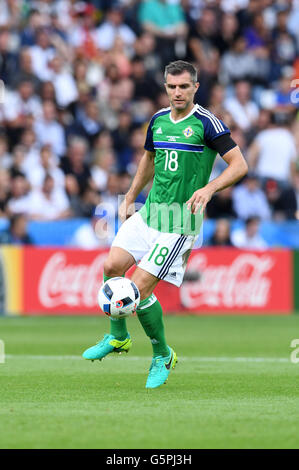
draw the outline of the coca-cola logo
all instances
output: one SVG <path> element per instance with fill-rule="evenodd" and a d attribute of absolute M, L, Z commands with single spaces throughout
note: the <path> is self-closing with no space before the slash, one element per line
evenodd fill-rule
<path fill-rule="evenodd" d="M 57 252 L 51 256 L 45 265 L 40 277 L 38 285 L 38 295 L 40 303 L 45 307 L 50 308 L 54 308 L 60 305 L 65 305 L 71 307 L 96 307 L 97 294 L 102 277 L 104 261 L 107 257 L 107 253 L 102 253 L 95 257 L 90 264 L 67 264 L 67 256 L 65 252 Z"/>
<path fill-rule="evenodd" d="M 228 265 L 208 265 L 208 260 L 207 255 L 203 253 L 199 253 L 191 258 L 188 266 L 188 270 L 200 273 L 200 280 L 196 282 L 185 282 L 180 289 L 180 297 L 182 305 L 187 308 L 197 308 L 201 306 L 233 308 L 249 307 L 258 308 L 266 306 L 268 302 L 271 289 L 271 278 L 267 275 L 275 263 L 274 259 L 269 253 L 261 255 L 250 253 L 243 253 L 239 255 Z"/>

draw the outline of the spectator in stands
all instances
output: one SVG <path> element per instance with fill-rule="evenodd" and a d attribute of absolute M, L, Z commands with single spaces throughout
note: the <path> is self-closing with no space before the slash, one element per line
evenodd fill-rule
<path fill-rule="evenodd" d="M 50 144 L 53 151 L 58 157 L 62 157 L 65 153 L 66 149 L 65 134 L 62 125 L 57 122 L 57 114 L 56 110 L 55 105 L 52 100 L 44 100 L 42 107 L 43 111 L 43 115 L 41 119 L 35 121 L 34 128 L 38 141 L 41 145 Z"/>
<path fill-rule="evenodd" d="M 231 241 L 230 232 L 230 224 L 228 220 L 223 218 L 217 221 L 215 230 L 209 242 L 209 245 L 214 246 L 233 246 Z"/>
<path fill-rule="evenodd" d="M 123 152 L 128 151 L 129 147 L 129 141 L 131 133 L 133 128 L 132 119 L 131 113 L 127 110 L 121 110 L 118 117 L 118 124 L 117 128 L 113 131 L 111 135 L 113 140 L 113 145 L 120 159 Z"/>
<path fill-rule="evenodd" d="M 7 138 L 4 134 L 0 134 L 0 168 L 8 168 L 11 166 L 12 160 L 11 154 L 8 151 L 8 143 Z"/>
<path fill-rule="evenodd" d="M 113 46 L 107 54 L 107 60 L 116 65 L 119 71 L 121 77 L 124 78 L 130 76 L 132 69 L 132 64 L 127 52 L 123 39 L 118 35 L 115 39 Z"/>
<path fill-rule="evenodd" d="M 260 185 L 259 181 L 255 173 L 249 173 L 246 178 L 244 182 L 233 188 L 232 192 L 233 206 L 238 218 L 245 220 L 251 217 L 258 217 L 263 220 L 267 220 L 270 219 L 271 215 L 270 209 L 265 195 Z"/>
<path fill-rule="evenodd" d="M 257 217 L 250 217 L 246 220 L 244 229 L 237 229 L 233 231 L 231 237 L 232 243 L 235 247 L 245 249 L 266 249 L 268 245 L 259 233 L 259 227 L 260 219 Z"/>
<path fill-rule="evenodd" d="M 35 45 L 37 31 L 42 27 L 43 19 L 41 14 L 37 9 L 33 9 L 29 11 L 27 19 L 27 25 L 25 22 L 25 26 L 21 32 L 20 36 L 21 46 L 31 46 Z"/>
<path fill-rule="evenodd" d="M 282 189 L 275 180 L 268 180 L 265 187 L 266 196 L 272 212 L 272 218 L 278 221 L 290 219 L 295 219 L 297 207 L 296 195 L 295 191 L 293 187 L 289 187 Z"/>
<path fill-rule="evenodd" d="M 101 202 L 106 205 L 110 205 L 110 212 L 111 212 L 110 216 L 114 216 L 117 217 L 119 204 L 119 175 L 116 173 L 110 173 L 108 177 L 107 186 L 106 190 L 101 194 Z"/>
<path fill-rule="evenodd" d="M 250 128 L 255 125 L 258 118 L 259 112 L 258 108 L 254 101 L 251 100 L 251 87 L 249 82 L 245 80 L 239 80 L 235 85 L 235 96 L 230 97 L 225 100 L 224 105 L 225 109 L 231 114 L 234 120 L 243 131 L 249 131 Z"/>
<path fill-rule="evenodd" d="M 34 94 L 34 89 L 31 81 L 25 80 L 20 82 L 16 91 L 8 94 L 6 99 L 3 105 L 5 118 L 7 122 L 9 134 L 14 141 L 18 140 L 20 131 L 24 129 L 26 122 L 26 116 L 33 115 L 34 119 L 40 119 L 42 115 L 42 109 L 40 101 L 37 95 Z"/>
<path fill-rule="evenodd" d="M 83 249 L 97 249 L 100 247 L 105 247 L 110 245 L 115 235 L 115 230 L 113 229 L 113 225 L 109 225 L 107 221 L 104 217 L 94 216 L 89 221 L 81 225 L 75 232 L 70 242 L 70 246 Z"/>
<path fill-rule="evenodd" d="M 294 113 L 299 106 L 298 103 L 294 103 L 292 99 L 292 93 L 293 89 L 292 82 L 294 77 L 293 74 L 293 68 L 290 66 L 285 66 L 281 72 L 281 77 L 277 89 L 274 89 L 274 105 L 273 109 L 277 114 L 281 112 L 285 114 L 288 113 L 291 118 Z"/>
<path fill-rule="evenodd" d="M 24 175 L 20 173 L 14 176 L 11 180 L 9 200 L 7 204 L 7 210 L 8 214 L 12 215 L 17 213 L 21 213 L 28 214 L 30 209 L 29 194 L 29 185 Z"/>
<path fill-rule="evenodd" d="M 132 79 L 128 77 L 122 77 L 116 65 L 114 63 L 107 66 L 105 77 L 99 84 L 98 89 L 98 96 L 103 110 L 104 107 L 103 115 L 106 119 L 106 123 L 108 127 L 116 127 L 115 124 L 111 126 L 110 122 L 116 123 L 118 113 L 123 109 L 128 108 L 131 104 L 134 92 L 134 83 Z"/>
<path fill-rule="evenodd" d="M 34 166 L 30 165 L 30 161 L 28 165 L 26 159 L 26 150 L 24 146 L 20 144 L 13 146 L 12 156 L 9 168 L 10 175 L 12 178 L 17 175 L 21 174 L 25 176 L 27 171 L 30 172 Z"/>
<path fill-rule="evenodd" d="M 246 39 L 242 35 L 238 35 L 235 39 L 230 49 L 222 56 L 220 70 L 219 78 L 221 83 L 226 86 L 238 80 L 248 80 L 253 81 L 257 73 L 257 69 L 256 60 L 253 53 L 247 50 L 246 49 Z"/>
<path fill-rule="evenodd" d="M 246 155 L 247 151 L 247 142 L 248 138 L 247 133 L 245 134 L 241 128 L 236 125 L 233 124 L 231 127 L 231 136 L 232 138 L 237 144 L 240 148 L 242 152 Z"/>
<path fill-rule="evenodd" d="M 260 132 L 269 128 L 271 120 L 271 111 L 267 109 L 260 109 L 259 112 L 258 118 L 255 124 L 256 125 L 251 126 L 247 132 L 246 131 L 247 143 L 251 144 L 255 138 L 257 134 L 261 133 Z"/>
<path fill-rule="evenodd" d="M 31 128 L 27 128 L 22 132 L 20 140 L 20 144 L 23 148 L 25 153 L 24 158 L 22 165 L 23 171 L 27 170 L 28 171 L 34 167 L 39 161 L 39 156 L 40 146 L 37 141 L 35 132 Z"/>
<path fill-rule="evenodd" d="M 28 233 L 27 228 L 27 219 L 25 215 L 21 213 L 11 215 L 8 229 L 0 233 L 0 244 L 28 245 L 32 245 L 33 241 Z"/>
<path fill-rule="evenodd" d="M 129 150 L 126 155 L 124 154 L 121 155 L 121 161 L 119 161 L 119 169 L 127 171 L 132 175 L 136 172 L 138 165 L 142 157 L 143 152 L 144 136 L 144 129 L 141 127 L 136 127 L 131 133 L 129 145 L 130 145 Z"/>
<path fill-rule="evenodd" d="M 231 12 L 227 12 L 222 15 L 220 22 L 220 27 L 216 29 L 218 30 L 213 42 L 218 51 L 221 56 L 231 48 L 234 40 L 237 34 L 239 26 L 238 20 L 236 15 Z"/>
<path fill-rule="evenodd" d="M 145 124 L 150 120 L 152 115 L 155 113 L 157 108 L 155 102 L 148 97 L 143 97 L 137 101 L 133 101 L 132 104 L 131 110 L 132 114 L 132 119 L 135 125 L 137 126 L 141 126 Z"/>
<path fill-rule="evenodd" d="M 119 181 L 119 194 L 122 195 L 127 193 L 130 187 L 132 180 L 132 175 L 126 171 L 122 171 L 118 173 Z M 145 190 L 144 190 L 140 192 L 135 201 L 135 207 L 138 211 L 145 202 L 147 195 Z"/>
<path fill-rule="evenodd" d="M 105 152 L 110 152 L 114 153 L 114 148 L 113 141 L 111 133 L 108 129 L 103 129 L 99 135 L 96 139 L 93 146 L 93 149 L 95 153 L 99 152 L 105 154 L 107 153 Z"/>
<path fill-rule="evenodd" d="M 52 101 L 57 107 L 57 103 L 55 89 L 53 83 L 50 81 L 46 81 L 42 82 L 39 88 L 39 96 L 42 102 L 47 101 Z"/>
<path fill-rule="evenodd" d="M 250 147 L 248 153 L 248 161 L 250 169 L 255 171 L 258 177 L 263 180 L 274 179 L 283 185 L 289 184 L 291 176 L 295 168 L 295 162 L 297 154 L 294 137 L 292 135 L 288 127 L 288 117 L 285 122 L 279 123 L 281 116 L 272 114 L 269 128 L 259 133 Z"/>
<path fill-rule="evenodd" d="M 43 184 L 45 176 L 48 174 L 51 175 L 54 181 L 54 187 L 65 191 L 65 176 L 62 170 L 57 166 L 58 162 L 56 156 L 52 153 L 51 145 L 46 144 L 41 147 L 40 154 L 40 158 L 38 163 L 34 167 L 29 170 L 26 169 L 25 173 L 28 180 L 32 188 L 41 188 Z"/>
<path fill-rule="evenodd" d="M 12 88 L 16 88 L 20 82 L 26 81 L 30 81 L 32 84 L 36 93 L 41 83 L 34 73 L 32 67 L 32 58 L 28 48 L 24 48 L 20 50 L 18 69 L 13 78 L 12 79 Z"/>
<path fill-rule="evenodd" d="M 109 175 L 109 173 L 116 170 L 116 157 L 113 149 L 103 150 L 98 149 L 94 151 L 93 158 L 93 163 L 91 167 L 91 174 L 93 183 L 98 192 L 102 192 L 106 189 Z"/>
<path fill-rule="evenodd" d="M 251 25 L 245 29 L 243 33 L 247 44 L 247 49 L 255 56 L 256 67 L 254 79 L 254 82 L 256 86 L 255 91 L 260 93 L 260 86 L 267 87 L 270 80 L 272 80 L 271 59 L 270 55 L 271 35 L 265 20 L 265 15 L 263 10 L 254 14 L 252 20 Z"/>
<path fill-rule="evenodd" d="M 273 57 L 275 64 L 281 67 L 288 65 L 292 65 L 296 57 L 297 47 L 296 43 L 296 39 L 289 29 L 288 24 L 288 20 L 290 11 L 286 7 L 277 12 L 276 20 L 276 24 L 272 32 L 273 50 Z"/>
<path fill-rule="evenodd" d="M 61 40 L 65 43 L 68 42 L 68 36 L 67 31 L 62 22 L 64 18 L 60 16 L 57 12 L 52 10 L 50 16 L 50 18 L 51 24 L 49 28 L 51 32 L 52 37 L 55 38 L 54 41 Z"/>
<path fill-rule="evenodd" d="M 232 6 L 228 3 L 227 7 L 233 10 L 238 18 L 241 30 L 243 31 L 251 25 L 255 16 L 256 15 L 263 12 L 265 4 L 257 0 L 250 0 L 245 2 L 242 0 L 237 0 Z"/>
<path fill-rule="evenodd" d="M 73 27 L 68 31 L 68 42 L 75 48 L 78 55 L 90 59 L 97 57 L 97 35 L 94 18 L 95 16 L 95 9 L 94 5 L 82 1 L 74 4 L 74 13 L 73 17 L 74 21 Z"/>
<path fill-rule="evenodd" d="M 293 80 L 294 76 L 294 72 L 293 67 L 289 66 L 284 66 L 281 70 L 280 76 L 271 89 L 265 89 L 261 91 L 259 99 L 261 106 L 271 110 L 277 115 L 279 115 L 279 113 L 288 114 L 290 120 L 291 120 L 298 107 L 298 103 L 292 99 L 292 93 L 294 89 Z"/>
<path fill-rule="evenodd" d="M 183 11 L 179 3 L 169 2 L 165 0 L 143 0 L 140 5 L 138 16 L 143 30 L 152 34 L 158 39 L 160 55 L 164 64 L 173 60 L 176 58 L 175 45 L 179 38 L 184 38 L 187 33 L 187 28 Z"/>
<path fill-rule="evenodd" d="M 70 198 L 70 204 L 73 217 L 84 217 L 89 218 L 93 216 L 96 207 L 100 202 L 100 198 L 99 194 L 91 184 L 87 184 L 87 186 L 83 189 L 79 195 L 75 195 Z"/>
<path fill-rule="evenodd" d="M 151 33 L 145 31 L 137 38 L 134 45 L 135 51 L 136 56 L 142 58 L 147 74 L 155 81 L 157 74 L 161 71 L 162 65 L 162 61 L 157 49 L 157 42 L 155 36 Z"/>
<path fill-rule="evenodd" d="M 9 85 L 14 78 L 17 71 L 17 54 L 11 51 L 9 45 L 11 37 L 10 29 L 4 27 L 0 29 L 0 76 L 6 85 Z"/>
<path fill-rule="evenodd" d="M 137 101 L 144 97 L 148 97 L 153 100 L 161 88 L 159 87 L 151 77 L 147 76 L 145 65 L 141 57 L 135 57 L 132 61 L 132 70 L 131 77 L 134 82 L 134 90 L 133 99 Z"/>
<path fill-rule="evenodd" d="M 187 56 L 189 60 L 198 63 L 200 71 L 200 86 L 195 96 L 195 101 L 206 107 L 208 104 L 208 99 L 211 93 L 211 89 L 214 83 L 218 81 L 219 61 L 220 54 L 215 45 L 218 25 L 217 16 L 215 10 L 211 8 L 204 8 L 200 17 L 195 24 L 194 28 L 191 26 L 187 42 Z"/>
<path fill-rule="evenodd" d="M 89 98 L 95 96 L 95 86 L 94 82 L 90 78 L 90 67 L 91 63 L 84 58 L 77 58 L 73 64 L 73 74 L 78 92 L 79 96 L 78 95 L 77 101 L 79 100 L 80 94 L 86 95 Z M 104 78 L 101 75 L 99 82 Z M 101 70 L 102 75 L 104 74 L 104 70 Z M 75 115 L 76 119 L 80 116 Z"/>
<path fill-rule="evenodd" d="M 39 28 L 36 33 L 36 42 L 33 46 L 29 47 L 29 51 L 32 59 L 32 69 L 35 75 L 42 81 L 46 81 L 51 79 L 51 72 L 49 68 L 49 63 L 51 59 L 55 56 L 55 50 L 51 42 L 49 33 L 47 32 L 45 28 Z"/>
<path fill-rule="evenodd" d="M 247 49 L 251 50 L 257 55 L 261 54 L 261 50 L 269 46 L 271 38 L 270 37 L 270 33 L 266 25 L 263 13 L 258 11 L 253 17 L 250 25 L 246 28 L 244 32 L 244 36 L 246 40 Z"/>
<path fill-rule="evenodd" d="M 120 5 L 115 4 L 115 5 L 112 4 L 107 12 L 106 16 L 103 23 L 99 26 L 96 33 L 97 35 L 96 39 L 98 48 L 104 51 L 106 51 L 112 48 L 114 44 L 116 37 L 120 36 L 127 48 L 130 55 L 132 55 L 133 51 L 133 46 L 136 39 L 136 36 L 134 32 L 124 21 L 123 10 Z"/>
<path fill-rule="evenodd" d="M 215 43 L 217 40 L 217 36 L 218 24 L 216 12 L 214 9 L 208 7 L 203 9 L 199 18 L 190 29 L 188 40 L 188 45 L 189 49 L 190 59 L 199 63 L 200 69 L 207 64 L 206 63 L 211 51 L 215 49 Z"/>
<path fill-rule="evenodd" d="M 232 189 L 233 188 L 229 187 L 215 194 L 210 201 L 207 206 L 207 214 L 208 218 L 214 219 L 225 218 L 236 218 L 236 213 L 233 206 L 232 193 Z"/>
<path fill-rule="evenodd" d="M 68 218 L 71 214 L 69 201 L 63 190 L 60 188 L 55 188 L 54 180 L 52 176 L 48 174 L 46 174 L 41 188 L 37 188 L 28 194 L 27 211 L 28 217 L 37 220 L 56 220 Z"/>
<path fill-rule="evenodd" d="M 8 170 L 0 166 L 0 217 L 6 217 L 7 215 L 7 204 L 9 199 L 10 185 L 10 176 Z"/>
<path fill-rule="evenodd" d="M 216 83 L 212 86 L 209 99 L 208 108 L 213 114 L 215 114 L 218 119 L 222 119 L 222 121 L 224 116 L 226 112 L 226 111 L 224 107 L 225 93 L 225 87 L 218 83 Z"/>
<path fill-rule="evenodd" d="M 69 142 L 67 156 L 61 159 L 61 168 L 65 174 L 66 180 L 66 189 L 69 196 L 73 195 L 77 195 L 82 192 L 91 179 L 91 174 L 89 166 L 86 162 L 87 158 L 88 145 L 86 141 L 79 137 L 72 137 Z"/>
<path fill-rule="evenodd" d="M 53 83 L 55 91 L 56 100 L 58 105 L 63 108 L 68 107 L 77 100 L 78 96 L 78 92 L 75 80 L 70 70 L 64 65 L 64 61 L 60 55 L 56 55 L 48 61 L 49 73 L 49 77 L 46 79 L 49 80 Z"/>
<path fill-rule="evenodd" d="M 89 148 L 92 148 L 94 143 L 96 139 L 99 135 L 103 128 L 103 124 L 101 122 L 99 109 L 98 102 L 90 98 L 85 104 L 83 109 L 80 115 L 80 119 L 76 119 L 67 129 L 67 133 L 68 137 L 72 135 L 82 136 L 83 138 L 87 140 L 89 144 Z"/>
<path fill-rule="evenodd" d="M 104 76 L 98 85 L 97 92 L 100 103 L 107 106 L 110 98 L 111 91 L 116 84 L 121 80 L 121 75 L 117 65 L 113 63 L 109 63 L 105 69 Z"/>

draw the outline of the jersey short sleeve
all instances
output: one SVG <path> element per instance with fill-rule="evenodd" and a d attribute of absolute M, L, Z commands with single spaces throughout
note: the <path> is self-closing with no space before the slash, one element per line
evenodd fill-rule
<path fill-rule="evenodd" d="M 204 129 L 204 140 L 208 146 L 214 139 L 222 135 L 226 134 L 230 134 L 229 128 L 224 124 L 222 120 L 219 119 L 213 114 L 211 112 L 200 106 L 199 105 L 195 114 L 198 118 L 202 121 Z"/>
<path fill-rule="evenodd" d="M 144 149 L 148 151 L 153 152 L 155 151 L 153 139 L 153 135 L 152 126 L 154 121 L 154 117 L 153 117 L 150 122 L 147 131 L 146 138 L 144 146 Z"/>

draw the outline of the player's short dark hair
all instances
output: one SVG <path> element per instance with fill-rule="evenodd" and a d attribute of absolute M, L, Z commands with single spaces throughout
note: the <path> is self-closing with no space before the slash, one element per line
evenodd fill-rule
<path fill-rule="evenodd" d="M 192 82 L 195 83 L 197 82 L 197 71 L 194 66 L 190 63 L 189 63 L 185 61 L 180 60 L 169 63 L 165 68 L 165 72 L 164 74 L 165 82 L 168 74 L 175 75 L 179 75 L 186 71 L 190 74 Z"/>

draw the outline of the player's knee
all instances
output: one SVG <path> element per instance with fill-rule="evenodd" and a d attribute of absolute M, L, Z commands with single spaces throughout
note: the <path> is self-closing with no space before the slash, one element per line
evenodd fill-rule
<path fill-rule="evenodd" d="M 115 261 L 113 261 L 108 258 L 105 262 L 104 265 L 104 271 L 105 275 L 111 278 L 112 277 L 123 276 L 124 274 L 123 267 L 119 265 L 120 264 Z"/>

